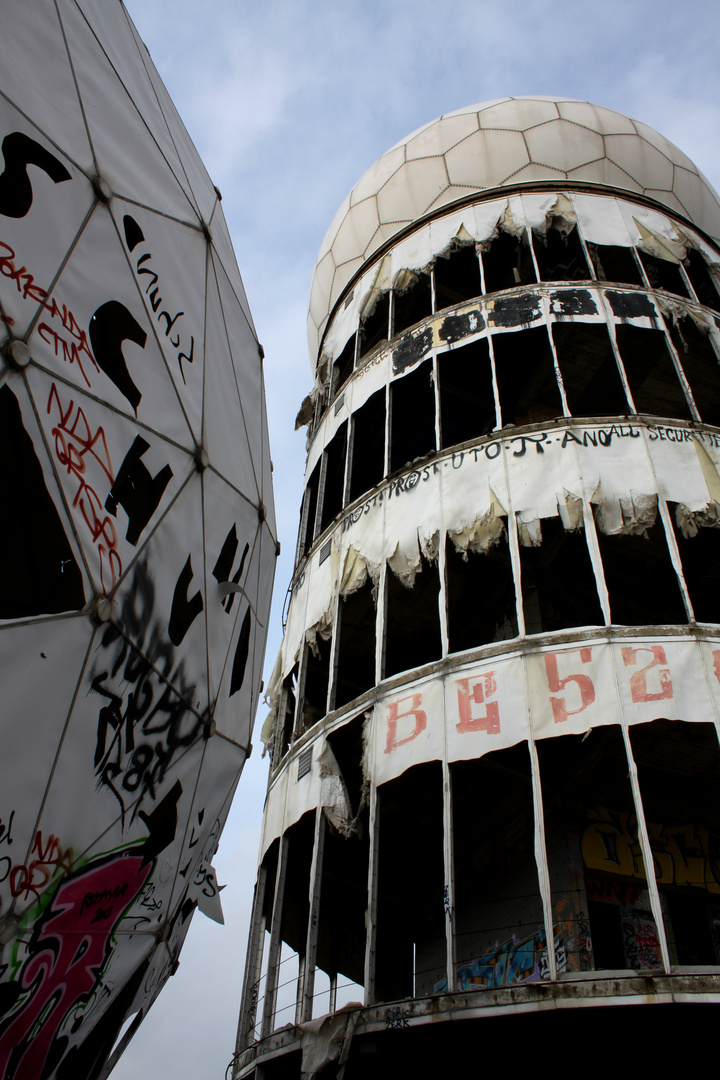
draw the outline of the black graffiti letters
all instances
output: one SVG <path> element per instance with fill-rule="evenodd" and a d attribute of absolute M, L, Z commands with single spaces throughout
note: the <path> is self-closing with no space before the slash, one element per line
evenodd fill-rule
<path fill-rule="evenodd" d="M 134 546 L 156 509 L 173 474 L 169 465 L 165 465 L 154 478 L 141 459 L 149 447 L 149 443 L 138 434 L 124 459 L 105 503 L 105 509 L 116 517 L 117 503 L 121 505 L 128 515 L 128 525 L 125 539 Z"/>
<path fill-rule="evenodd" d="M 249 607 L 246 612 L 240 633 L 233 663 L 229 696 L 233 696 L 242 687 L 249 653 L 249 645 L 251 625 L 251 612 Z"/>
<path fill-rule="evenodd" d="M 0 215 L 12 218 L 22 218 L 28 213 L 33 201 L 33 188 L 27 172 L 27 165 L 33 165 L 41 169 L 57 184 L 71 179 L 71 175 L 65 166 L 42 145 L 21 132 L 13 132 L 4 137 L 2 144 L 2 152 L 5 164 L 4 170 L 0 176 Z"/>
<path fill-rule="evenodd" d="M 179 646 L 185 637 L 190 626 L 203 609 L 203 599 L 199 590 L 188 600 L 188 590 L 193 577 L 193 573 L 190 555 L 187 561 L 177 580 L 174 592 L 168 629 L 168 634 L 174 645 Z"/>
<path fill-rule="evenodd" d="M 249 543 L 245 545 L 239 566 L 235 574 L 230 578 L 232 568 L 239 545 L 235 523 L 228 532 L 217 560 L 212 572 L 218 583 L 225 583 L 231 581 L 235 586 L 239 583 L 244 567 L 246 558 L 249 551 Z M 226 612 L 231 612 L 236 593 L 232 592 L 223 601 L 223 606 Z"/>
<path fill-rule="evenodd" d="M 122 350 L 122 345 L 125 340 L 131 340 L 141 348 L 145 347 L 147 335 L 134 317 L 124 305 L 118 301 L 113 300 L 105 303 L 96 310 L 90 321 L 89 332 L 93 352 L 98 365 L 117 387 L 133 408 L 136 414 L 142 395 L 130 376 Z"/>

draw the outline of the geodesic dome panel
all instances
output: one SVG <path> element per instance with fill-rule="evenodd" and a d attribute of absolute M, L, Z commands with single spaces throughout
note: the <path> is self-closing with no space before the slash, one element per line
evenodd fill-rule
<path fill-rule="evenodd" d="M 648 126 L 605 107 L 571 99 L 534 97 L 501 99 L 471 106 L 443 116 L 419 129 L 390 149 L 364 174 L 341 205 L 320 247 L 310 293 L 308 321 L 308 339 L 312 365 L 333 305 L 360 266 L 407 225 L 466 196 L 507 186 L 539 181 L 573 181 L 584 184 L 600 184 L 645 195 L 694 222 L 714 239 L 720 239 L 720 199 L 710 184 L 683 152 Z"/>
<path fill-rule="evenodd" d="M 194 909 L 222 919 L 212 859 L 248 750 L 259 687 L 276 550 L 261 355 L 219 198 L 122 4 L 103 0 L 61 0 L 53 6 L 34 1 L 13 5 L 14 43 L 6 49 L 0 93 L 0 348 L 0 439 L 4 443 L 2 552 L 5 569 L 0 596 L 0 733 L 0 1074 L 5 1078 L 95 1076 L 127 1017 L 141 1018 L 174 967 Z"/>

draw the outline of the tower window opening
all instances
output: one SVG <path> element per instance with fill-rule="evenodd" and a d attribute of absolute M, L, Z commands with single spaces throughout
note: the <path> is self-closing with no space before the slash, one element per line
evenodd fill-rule
<path fill-rule="evenodd" d="M 429 274 L 419 273 L 415 281 L 406 289 L 402 291 L 395 291 L 393 298 L 393 337 L 432 313 L 432 297 L 431 282 Z"/>
<path fill-rule="evenodd" d="M 627 414 L 629 407 L 606 325 L 575 322 L 553 324 L 552 332 L 569 408 L 572 416 L 585 417 Z"/>
<path fill-rule="evenodd" d="M 346 383 L 353 371 L 355 356 L 357 335 L 353 334 L 346 344 L 334 363 L 333 367 L 331 397 L 335 396 Z"/>
<path fill-rule="evenodd" d="M 298 735 L 318 722 L 327 712 L 327 701 L 330 671 L 331 639 L 325 640 L 318 632 L 313 643 L 305 646 L 301 683 L 302 697 L 298 727 Z"/>
<path fill-rule="evenodd" d="M 673 524 L 683 569 L 683 574 L 696 620 L 700 622 L 720 623 L 720 523 L 716 518 L 714 508 L 692 514 L 680 505 L 668 503 L 668 507 Z"/>
<path fill-rule="evenodd" d="M 438 566 L 421 555 L 421 567 L 409 589 L 389 568 L 387 575 L 387 597 L 385 627 L 385 654 L 384 677 L 387 678 L 400 672 L 440 659 L 442 654 L 442 648 L 438 597 L 440 589 Z"/>
<path fill-rule="evenodd" d="M 465 244 L 436 259 L 433 272 L 435 288 L 435 310 L 439 311 L 447 307 L 465 302 L 481 295 L 480 265 L 474 244 Z"/>
<path fill-rule="evenodd" d="M 674 417 L 684 419 L 692 419 L 690 408 L 668 349 L 664 333 L 660 330 L 648 329 L 627 325 L 617 325 L 615 329 L 618 346 L 630 389 L 638 413 L 664 417 Z"/>
<path fill-rule="evenodd" d="M 297 663 L 283 682 L 282 687 L 277 731 L 279 735 L 279 740 L 277 761 L 274 760 L 273 764 L 277 764 L 291 746 L 296 712 L 299 667 Z"/>
<path fill-rule="evenodd" d="M 302 558 L 307 548 L 311 546 L 315 535 L 315 528 L 321 466 L 322 459 L 319 459 L 312 471 L 307 483 L 302 506 L 298 548 L 298 561 Z"/>
<path fill-rule="evenodd" d="M 375 685 L 376 609 L 372 584 L 368 579 L 364 585 L 340 601 L 337 633 L 338 637 L 334 708 L 338 708 L 362 694 Z"/>
<path fill-rule="evenodd" d="M 392 382 L 390 387 L 391 407 L 390 470 L 392 472 L 409 465 L 415 460 L 436 450 L 435 412 L 435 396 L 432 365 L 432 360 L 428 359 L 419 365 L 414 371 Z"/>
<path fill-rule="evenodd" d="M 488 433 L 496 427 L 496 415 L 492 375 L 487 337 L 440 354 L 437 361 L 439 386 L 441 445 L 443 449 Z"/>
<path fill-rule="evenodd" d="M 539 327 L 518 332 L 494 333 L 492 340 L 501 413 L 503 426 L 542 422 L 562 415 L 562 402 L 555 374 L 553 359 L 546 327 Z"/>
<path fill-rule="evenodd" d="M 690 387 L 702 421 L 716 426 L 720 425 L 720 365 L 708 334 L 702 332 L 691 317 L 686 317 L 676 322 L 670 319 L 666 320 L 669 332 Z"/>
<path fill-rule="evenodd" d="M 520 526 L 520 553 L 523 607 L 526 633 L 531 634 L 589 625 L 603 625 L 604 621 L 598 595 L 596 582 L 583 528 L 568 532 L 558 516 L 537 521 L 532 533 Z M 538 540 L 538 546 L 528 546 Z"/>
<path fill-rule="evenodd" d="M 317 943 L 317 964 L 324 971 L 338 974 L 338 999 L 336 1007 L 341 1007 L 348 995 L 353 1001 L 362 1000 L 362 991 L 358 992 L 364 981 L 364 959 L 365 949 L 369 847 L 368 809 L 361 810 L 354 832 L 346 836 L 332 826 L 333 807 L 325 812 L 331 823 L 325 834 L 320 896 L 320 912 Z M 344 983 L 358 984 L 349 988 Z M 357 761 L 363 756 L 360 749 Z M 333 742 L 336 758 L 338 753 Z"/>
<path fill-rule="evenodd" d="M 361 321 L 360 330 L 360 342 L 358 352 L 359 359 L 368 354 L 380 343 L 388 340 L 389 332 L 389 314 L 390 292 L 385 292 L 378 297 L 373 312 Z"/>
<path fill-rule="evenodd" d="M 704 305 L 720 312 L 720 297 L 716 283 L 711 274 L 703 254 L 695 248 L 688 247 L 683 264 L 699 302 Z"/>
<path fill-rule="evenodd" d="M 505 231 L 500 231 L 490 244 L 482 253 L 482 261 L 486 294 L 494 292 L 514 288 L 520 285 L 532 284 L 537 281 L 530 248 L 525 234 L 521 237 L 517 237 Z"/>
<path fill-rule="evenodd" d="M 545 233 L 533 229 L 533 245 L 540 275 L 541 281 L 574 281 L 591 279 L 582 245 L 576 228 L 572 228 L 569 232 L 562 231 L 553 225 L 549 225 Z"/>
<path fill-rule="evenodd" d="M 658 258 L 645 252 L 641 248 L 637 248 L 638 255 L 644 268 L 651 289 L 667 291 L 687 298 L 689 294 L 681 273 L 679 263 Z"/>
<path fill-rule="evenodd" d="M 604 282 L 626 284 L 638 286 L 644 285 L 640 270 L 633 253 L 633 249 L 628 247 L 587 243 L 588 252 L 598 280 Z"/>
<path fill-rule="evenodd" d="M 502 535 L 486 552 L 459 552 L 449 536 L 446 540 L 446 594 L 449 646 L 449 652 L 458 652 L 490 643 L 516 637 L 518 632 L 514 582 L 507 536 L 504 528 Z"/>
<path fill-rule="evenodd" d="M 352 457 L 350 475 L 349 500 L 353 501 L 365 492 L 376 486 L 383 478 L 385 471 L 386 394 L 385 388 L 374 393 L 353 415 Z"/>
<path fill-rule="evenodd" d="M 605 580 L 609 596 L 612 623 L 626 625 L 647 625 L 684 624 L 688 621 L 678 580 L 671 561 L 662 520 L 656 518 L 653 525 L 638 535 L 626 534 L 607 535 L 598 528 L 598 537 Z"/>
<path fill-rule="evenodd" d="M 325 479 L 321 510 L 320 525 L 319 531 L 322 532 L 333 519 L 341 510 L 343 505 L 348 424 L 346 420 L 338 429 L 326 448 L 324 452 L 325 462 Z"/>

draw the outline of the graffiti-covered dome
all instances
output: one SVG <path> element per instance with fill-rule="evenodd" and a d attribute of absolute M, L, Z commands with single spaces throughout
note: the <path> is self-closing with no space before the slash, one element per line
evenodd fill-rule
<path fill-rule="evenodd" d="M 579 100 L 539 96 L 501 99 L 475 104 L 443 116 L 416 130 L 381 156 L 362 177 L 341 204 L 320 247 L 310 293 L 308 324 L 309 348 L 313 364 L 330 312 L 355 273 L 384 243 L 417 220 L 467 196 L 517 184 L 564 181 L 622 189 L 648 197 L 689 219 L 715 239 L 720 238 L 720 199 L 708 181 L 685 154 L 655 130 L 616 111 Z"/>

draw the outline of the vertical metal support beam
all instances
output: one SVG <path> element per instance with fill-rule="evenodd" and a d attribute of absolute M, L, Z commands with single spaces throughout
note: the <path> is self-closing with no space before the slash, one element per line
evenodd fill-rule
<path fill-rule="evenodd" d="M 377 788 L 371 781 L 370 788 L 368 886 L 368 897 L 366 917 L 366 937 L 364 967 L 364 1004 L 369 1005 L 375 1003 L 375 977 L 377 922 L 378 866 L 379 838 L 379 814 Z"/>
<path fill-rule="evenodd" d="M 305 980 L 307 968 L 306 965 L 306 955 L 298 954 L 298 977 L 296 987 L 295 1024 L 301 1023 L 303 1018 L 302 1014 L 303 1010 Z"/>
<path fill-rule="evenodd" d="M 636 765 L 633 756 L 629 733 L 628 725 L 623 723 L 622 728 L 638 830 L 638 837 L 640 841 L 652 913 L 656 924 L 664 972 L 669 974 L 671 970 L 669 950 L 666 937 L 661 903 L 654 870 L 654 862 L 642 802 Z"/>
<path fill-rule="evenodd" d="M 337 1004 L 337 984 L 338 978 L 337 971 L 329 975 L 330 982 L 329 997 L 329 1013 L 333 1014 L 336 1010 Z"/>
<path fill-rule="evenodd" d="M 320 909 L 321 889 L 326 829 L 323 807 L 318 805 L 315 812 L 314 842 L 309 885 L 309 907 L 305 954 L 304 990 L 301 1011 L 301 1021 L 308 1021 L 312 1019 Z"/>
<path fill-rule="evenodd" d="M 664 527 L 672 564 L 678 580 L 685 610 L 689 621 L 694 621 L 694 613 L 683 571 L 682 563 L 675 533 L 672 523 L 670 512 L 664 497 L 660 494 L 658 498 L 659 511 Z"/>
<path fill-rule="evenodd" d="M 552 896 L 544 829 L 544 815 L 539 765 L 534 738 L 531 733 L 528 743 L 531 759 L 533 797 L 535 828 L 535 854 L 543 911 L 550 981 L 554 983 L 557 979 L 557 964 L 554 937 L 554 922 L 552 904 Z"/>
<path fill-rule="evenodd" d="M 250 936 L 246 958 L 242 998 L 235 1051 L 237 1056 L 254 1042 L 254 1033 L 258 999 L 258 986 L 261 974 L 263 943 L 265 929 L 263 915 L 267 877 L 267 869 L 263 864 L 259 870 L 254 892 Z"/>
<path fill-rule="evenodd" d="M 452 790 L 450 769 L 446 754 L 443 756 L 443 807 L 444 875 L 445 881 L 443 898 L 445 924 L 447 991 L 452 994 L 455 989 L 456 954 L 455 935 L 455 905 L 454 872 L 453 813 Z"/>
<path fill-rule="evenodd" d="M 261 1038 L 265 1038 L 272 1033 L 274 1026 L 281 948 L 281 931 L 289 842 L 289 837 L 285 833 L 280 841 L 271 924 L 271 937 L 268 955 L 268 962 L 261 1034 Z"/>

